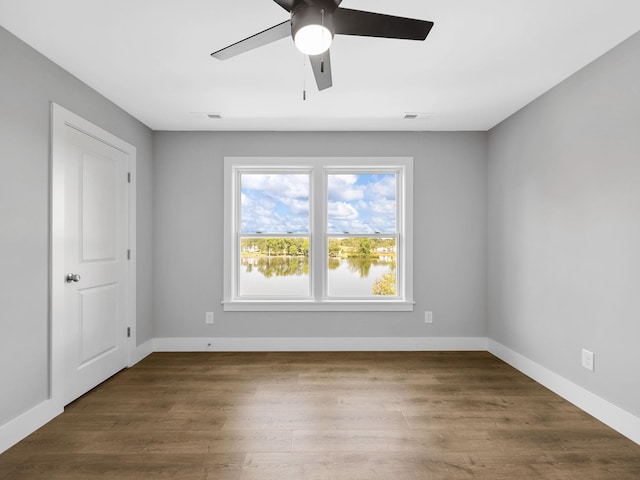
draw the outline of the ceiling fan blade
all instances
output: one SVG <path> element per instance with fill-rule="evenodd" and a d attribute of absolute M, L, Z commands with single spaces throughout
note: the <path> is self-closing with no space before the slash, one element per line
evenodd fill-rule
<path fill-rule="evenodd" d="M 230 58 L 245 52 L 262 46 L 290 36 L 291 34 L 291 28 L 290 19 L 284 22 L 242 40 L 215 52 L 211 53 L 212 57 L 222 60 Z"/>
<path fill-rule="evenodd" d="M 292 11 L 295 5 L 296 1 L 297 0 L 274 0 L 275 4 L 276 3 L 286 10 L 290 12 Z M 338 6 L 339 6 L 342 1 L 343 0 L 333 0 L 337 7 Z"/>
<path fill-rule="evenodd" d="M 317 86 L 319 91 L 323 90 L 332 86 L 332 79 L 331 68 L 330 53 L 328 49 L 324 54 L 314 55 L 309 56 L 310 61 L 314 74 Z"/>
<path fill-rule="evenodd" d="M 416 40 L 424 40 L 427 36 L 433 26 L 433 22 L 421 20 L 362 11 L 342 8 L 338 8 L 335 12 L 333 18 L 336 34 L 377 37 Z"/>
<path fill-rule="evenodd" d="M 283 8 L 288 12 L 289 12 L 294 9 L 293 8 L 293 4 L 296 3 L 295 0 L 272 0 L 275 2 Z"/>
<path fill-rule="evenodd" d="M 292 11 L 296 3 L 296 0 L 274 0 L 275 4 L 276 3 L 286 10 L 290 12 Z M 338 6 L 342 3 L 342 0 L 333 0 L 337 7 Z M 303 0 L 302 0 L 302 3 L 308 3 Z"/>
<path fill-rule="evenodd" d="M 274 0 L 275 4 L 276 3 L 286 10 L 290 12 L 293 8 L 294 6 L 295 0 Z"/>

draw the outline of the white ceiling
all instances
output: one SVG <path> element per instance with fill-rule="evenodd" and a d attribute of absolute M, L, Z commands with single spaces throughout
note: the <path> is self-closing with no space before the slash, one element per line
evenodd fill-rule
<path fill-rule="evenodd" d="M 333 87 L 318 93 L 309 64 L 303 70 L 303 57 L 288 38 L 225 61 L 210 58 L 210 53 L 289 18 L 287 12 L 270 0 L 0 0 L 0 24 L 11 32 L 155 130 L 487 130 L 599 56 L 640 30 L 640 0 L 343 0 L 343 7 L 430 20 L 436 24 L 425 42 L 337 36 L 331 48 Z M 427 119 L 403 120 L 406 112 L 430 113 Z M 203 113 L 221 113 L 222 120 L 212 120 Z M 308 100 L 301 98 L 305 78 Z"/>

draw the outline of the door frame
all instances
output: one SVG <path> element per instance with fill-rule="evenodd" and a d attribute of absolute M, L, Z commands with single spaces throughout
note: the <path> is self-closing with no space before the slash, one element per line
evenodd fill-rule
<path fill-rule="evenodd" d="M 126 365 L 131 366 L 134 351 L 136 347 L 136 153 L 136 147 L 126 142 L 59 105 L 51 102 L 50 211 L 50 277 L 49 281 L 50 301 L 50 347 L 49 398 L 61 411 L 64 407 L 65 338 L 64 331 L 66 314 L 65 305 L 65 216 L 65 128 L 72 128 L 106 144 L 126 154 L 129 158 L 130 185 L 128 191 L 128 243 L 131 254 L 127 270 L 127 288 L 125 292 L 126 312 L 126 325 L 131 329 L 125 345 Z"/>

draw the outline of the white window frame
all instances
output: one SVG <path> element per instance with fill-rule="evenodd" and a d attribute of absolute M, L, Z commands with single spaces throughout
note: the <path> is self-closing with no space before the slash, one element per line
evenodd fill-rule
<path fill-rule="evenodd" d="M 413 157 L 224 157 L 224 215 L 223 310 L 228 311 L 413 311 L 414 306 L 413 295 Z M 311 176 L 310 195 L 310 270 L 311 298 L 306 299 L 264 298 L 253 299 L 241 298 L 237 295 L 240 221 L 239 214 L 239 178 L 241 173 L 265 172 L 272 169 L 283 173 L 309 171 Z M 326 232 L 327 214 L 327 175 L 341 173 L 397 173 L 397 246 L 396 273 L 398 280 L 398 295 L 394 297 L 365 298 L 327 297 L 328 238 L 333 235 Z"/>
<path fill-rule="evenodd" d="M 232 227 L 234 238 L 233 252 L 236 256 L 233 260 L 233 282 L 232 290 L 235 300 L 241 302 L 272 302 L 277 301 L 288 302 L 309 301 L 313 300 L 314 288 L 314 276 L 309 274 L 309 296 L 303 297 L 261 296 L 242 296 L 238 295 L 239 287 L 239 264 L 237 255 L 241 255 L 240 247 L 242 238 L 304 238 L 309 237 L 310 249 L 312 244 L 312 232 L 314 223 L 312 203 L 314 194 L 313 181 L 314 170 L 308 166 L 285 166 L 281 165 L 257 167 L 253 166 L 242 166 L 234 165 L 233 179 L 235 191 L 234 196 L 234 222 Z M 238 206 L 238 200 L 241 187 L 241 177 L 243 173 L 254 174 L 305 174 L 309 176 L 309 234 L 304 234 L 265 232 L 241 232 L 240 226 L 241 222 L 241 210 Z M 309 257 L 309 269 L 313 271 L 312 259 Z"/>

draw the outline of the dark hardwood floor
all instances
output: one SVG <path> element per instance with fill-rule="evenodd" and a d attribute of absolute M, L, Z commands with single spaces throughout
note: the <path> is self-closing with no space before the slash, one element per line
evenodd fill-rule
<path fill-rule="evenodd" d="M 426 353 L 357 353 L 156 353 L 97 387 L 67 407 L 66 412 L 0 456 L 0 480 L 117 479 L 241 480 L 336 479 L 350 480 L 521 479 L 640 480 L 640 447 L 487 353 L 430 352 Z"/>

